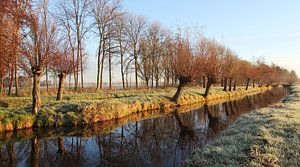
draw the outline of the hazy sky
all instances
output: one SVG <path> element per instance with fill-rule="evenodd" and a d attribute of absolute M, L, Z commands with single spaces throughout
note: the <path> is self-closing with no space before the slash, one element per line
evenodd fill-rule
<path fill-rule="evenodd" d="M 187 26 L 197 27 L 201 28 L 205 35 L 209 37 L 214 38 L 228 46 L 236 52 L 240 57 L 251 61 L 253 57 L 264 57 L 269 62 L 273 62 L 289 69 L 295 69 L 298 75 L 300 74 L 300 0 L 210 0 L 124 0 L 123 7 L 132 13 L 146 16 L 149 22 L 158 21 L 165 26 L 174 30 L 178 26 L 182 27 Z M 89 82 L 95 82 L 96 65 L 95 56 L 89 59 L 89 69 L 87 73 Z M 118 80 L 119 74 L 116 70 L 114 80 Z M 89 48 L 96 48 L 96 44 L 89 44 Z M 94 50 L 92 54 L 97 53 Z"/>

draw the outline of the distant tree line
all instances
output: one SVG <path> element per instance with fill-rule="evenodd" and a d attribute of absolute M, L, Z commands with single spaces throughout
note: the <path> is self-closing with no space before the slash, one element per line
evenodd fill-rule
<path fill-rule="evenodd" d="M 60 0 L 50 8 L 49 5 L 51 0 L 8 0 L 0 2 L 0 92 L 3 93 L 4 85 L 8 88 L 7 95 L 13 95 L 13 86 L 15 90 L 14 95 L 19 96 L 19 79 L 25 76 L 32 79 L 33 112 L 37 114 L 41 107 L 40 87 L 42 78 L 45 78 L 46 89 L 49 90 L 50 76 L 54 74 L 58 79 L 58 85 L 57 100 L 61 100 L 64 88 L 65 79 L 69 76 L 69 80 L 74 82 L 74 91 L 84 87 L 84 71 L 88 65 L 86 61 L 88 55 L 86 50 L 87 38 L 97 39 L 97 77 L 95 78 L 97 91 L 103 89 L 104 72 L 108 71 L 109 86 L 111 90 L 114 67 L 119 66 L 123 88 L 128 88 L 128 76 L 133 74 L 136 88 L 140 87 L 139 82 L 143 81 L 146 87 L 158 88 L 161 84 L 168 85 L 178 84 L 178 89 L 173 98 L 176 102 L 184 85 L 192 83 L 201 83 L 206 89 L 205 95 L 208 95 L 211 84 L 220 83 L 224 87 L 224 91 L 234 91 L 237 85 L 245 85 L 247 90 L 251 84 L 257 86 L 285 83 L 293 84 L 297 79 L 295 71 L 289 71 L 275 64 L 269 65 L 262 59 L 258 59 L 254 62 L 242 60 L 229 48 L 212 39 L 208 39 L 201 34 L 194 34 L 181 31 L 173 32 L 163 26 L 158 22 L 148 23 L 145 17 L 131 14 L 125 11 L 120 0 Z"/>

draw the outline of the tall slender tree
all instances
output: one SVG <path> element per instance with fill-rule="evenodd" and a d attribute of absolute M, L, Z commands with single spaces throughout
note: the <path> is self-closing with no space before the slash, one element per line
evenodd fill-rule
<path fill-rule="evenodd" d="M 79 82 L 79 74 L 80 72 L 81 80 L 81 86 L 83 89 L 84 85 L 84 66 L 84 62 L 83 45 L 84 39 L 89 31 L 90 31 L 91 27 L 87 22 L 89 14 L 90 14 L 88 9 L 89 9 L 90 0 L 71 0 L 71 2 L 66 0 L 65 0 L 59 4 L 59 10 L 62 14 L 63 18 L 65 18 L 68 22 L 67 26 L 68 25 L 73 32 L 76 37 L 76 48 L 76 59 L 80 61 L 74 61 L 77 62 L 75 73 L 75 88 L 76 92 L 78 90 Z"/>
<path fill-rule="evenodd" d="M 138 60 L 140 48 L 139 43 L 145 33 L 146 21 L 144 17 L 140 16 L 130 15 L 132 16 L 129 16 L 127 29 L 126 31 L 127 33 L 130 52 L 130 56 L 131 56 L 134 62 L 135 87 L 138 88 L 138 74 L 139 64 Z"/>
<path fill-rule="evenodd" d="M 120 5 L 120 1 L 108 0 L 96 0 L 91 3 L 90 7 L 92 15 L 94 21 L 93 25 L 95 25 L 96 30 L 95 32 L 97 35 L 99 39 L 98 51 L 97 56 L 97 89 L 102 89 L 103 80 L 103 76 L 104 66 L 106 55 L 111 56 L 111 53 L 110 53 L 112 38 L 114 30 L 113 26 L 115 21 L 120 14 L 120 10 L 121 6 Z M 111 68 L 108 69 L 111 70 Z"/>

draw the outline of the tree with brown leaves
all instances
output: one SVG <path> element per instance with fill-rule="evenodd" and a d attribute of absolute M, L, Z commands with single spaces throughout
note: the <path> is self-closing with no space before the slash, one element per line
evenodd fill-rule
<path fill-rule="evenodd" d="M 68 43 L 68 41 L 64 41 L 66 42 L 61 46 L 59 47 L 60 49 L 54 54 L 56 54 L 55 59 L 52 60 L 50 64 L 50 67 L 52 71 L 56 74 L 58 74 L 59 82 L 58 87 L 57 96 L 56 100 L 58 101 L 62 100 L 63 96 L 65 79 L 66 79 L 67 75 L 72 74 L 73 71 L 76 67 L 76 63 L 73 63 L 73 60 L 71 48 Z"/>
<path fill-rule="evenodd" d="M 179 81 L 179 85 L 178 86 L 175 94 L 172 99 L 173 101 L 177 102 L 180 95 L 182 91 L 183 87 L 192 82 L 198 76 L 199 70 L 199 63 L 193 53 L 191 44 L 188 38 L 185 39 L 181 37 L 177 39 L 175 49 L 175 53 L 172 64 L 175 72 L 175 74 Z"/>
<path fill-rule="evenodd" d="M 22 46 L 23 56 L 23 61 L 22 63 L 27 65 L 31 72 L 33 77 L 32 100 L 32 110 L 34 114 L 38 114 L 41 108 L 41 102 L 40 87 L 41 79 L 43 75 L 43 71 L 46 64 L 48 64 L 53 60 L 55 60 L 56 56 L 57 48 L 59 47 L 57 37 L 57 31 L 56 26 L 53 22 L 48 22 L 44 26 L 45 22 L 42 20 L 41 11 L 35 8 L 36 12 L 31 9 L 26 20 L 28 27 L 28 34 Z M 48 27 L 46 31 L 45 27 Z"/>

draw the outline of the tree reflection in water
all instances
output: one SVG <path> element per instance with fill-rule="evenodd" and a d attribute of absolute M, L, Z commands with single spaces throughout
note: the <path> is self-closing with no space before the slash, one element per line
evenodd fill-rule
<path fill-rule="evenodd" d="M 214 138 L 221 131 L 226 128 L 242 114 L 257 108 L 263 107 L 282 98 L 287 93 L 282 90 L 267 92 L 264 94 L 260 94 L 213 105 L 204 105 L 190 111 L 181 111 L 180 108 L 168 113 L 162 112 L 150 113 L 148 119 L 144 119 L 144 117 L 133 116 L 125 121 L 120 120 L 110 123 L 105 126 L 82 128 L 75 128 L 69 129 L 65 128 L 41 131 L 24 131 L 0 134 L 0 166 L 101 166 L 180 166 L 182 162 L 191 154 L 194 149 L 203 147 L 208 142 Z M 24 133 L 23 138 L 21 133 Z"/>

